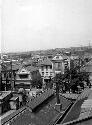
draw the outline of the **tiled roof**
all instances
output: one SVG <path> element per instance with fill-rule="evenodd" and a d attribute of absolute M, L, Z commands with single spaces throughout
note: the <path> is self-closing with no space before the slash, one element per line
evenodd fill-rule
<path fill-rule="evenodd" d="M 81 71 L 92 72 L 92 59 L 91 61 L 86 64 L 86 65 L 81 68 Z"/>
<path fill-rule="evenodd" d="M 26 69 L 31 72 L 36 71 L 38 71 L 38 67 L 31 66 L 27 66 Z"/>
<path fill-rule="evenodd" d="M 48 95 L 45 95 L 45 97 L 44 96 L 42 97 L 39 95 L 38 96 L 40 97 L 38 101 L 40 101 L 41 105 L 40 104 L 36 110 L 32 112 L 31 107 L 30 109 L 31 102 L 30 105 L 26 107 L 26 110 L 20 113 L 14 117 L 13 115 L 13 117 L 8 123 L 11 125 L 32 125 L 30 124 L 35 125 L 53 125 L 53 124 L 57 118 L 61 117 L 60 116 L 60 114 L 63 115 L 63 113 L 70 104 L 72 104 L 70 103 L 72 102 L 67 99 L 61 96 L 60 97 L 60 101 L 62 104 L 62 111 L 63 111 L 61 114 L 60 112 L 55 109 L 56 100 L 56 96 L 54 94 L 53 96 L 49 98 L 47 99 L 49 100 L 44 101 L 44 104 L 40 99 L 42 98 L 47 98 L 46 97 L 47 96 L 49 97 L 50 96 L 48 94 L 49 94 L 51 95 L 52 93 L 50 90 L 49 92 L 51 92 L 51 93 L 46 94 Z"/>
<path fill-rule="evenodd" d="M 87 89 L 85 90 L 84 90 L 82 94 L 78 97 L 77 101 L 76 101 L 69 112 L 66 116 L 62 122 L 61 120 L 61 124 L 64 125 L 70 125 L 71 123 L 71 125 L 75 123 L 76 121 L 80 121 L 87 118 L 92 117 L 92 89 Z"/>
<path fill-rule="evenodd" d="M 27 106 L 28 106 L 33 110 L 40 104 L 50 97 L 54 94 L 53 90 L 50 89 L 48 90 L 33 100 L 28 103 Z"/>
<path fill-rule="evenodd" d="M 61 95 L 69 99 L 77 99 L 79 95 L 79 94 L 66 93 Z"/>
<path fill-rule="evenodd" d="M 12 70 L 18 70 L 20 67 L 20 65 L 16 64 L 12 64 Z M 8 65 L 7 70 L 11 70 L 11 66 L 9 66 Z"/>
<path fill-rule="evenodd" d="M 58 54 L 51 60 L 55 61 L 53 60 L 63 60 L 63 56 L 59 54 Z"/>
<path fill-rule="evenodd" d="M 18 70 L 21 64 L 18 62 L 12 62 L 12 70 Z M 10 61 L 6 63 L 3 64 L 6 66 L 6 70 L 11 70 L 11 66 Z"/>
<path fill-rule="evenodd" d="M 25 67 L 21 65 L 17 73 L 20 73 L 22 69 L 24 69 L 30 73 L 36 71 L 38 71 L 38 67 L 30 66 Z"/>
<path fill-rule="evenodd" d="M 52 65 L 52 62 L 48 59 L 43 59 L 45 60 L 41 61 L 39 65 L 48 65 L 48 66 Z"/>

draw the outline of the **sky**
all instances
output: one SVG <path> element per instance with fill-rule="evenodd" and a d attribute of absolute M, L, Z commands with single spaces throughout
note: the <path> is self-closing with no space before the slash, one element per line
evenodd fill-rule
<path fill-rule="evenodd" d="M 0 11 L 1 18 L 0 23 L 1 24 L 0 28 L 1 50 L 4 52 L 28 51 L 34 50 L 45 49 L 63 48 L 67 47 L 78 46 L 82 46 L 87 45 L 92 43 L 92 0 L 2 0 Z"/>

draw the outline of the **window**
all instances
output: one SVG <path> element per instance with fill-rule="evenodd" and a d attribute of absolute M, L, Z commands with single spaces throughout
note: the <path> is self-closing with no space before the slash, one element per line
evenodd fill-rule
<path fill-rule="evenodd" d="M 56 59 L 59 59 L 59 56 L 56 56 Z"/>
<path fill-rule="evenodd" d="M 9 78 L 11 78 L 11 73 L 9 73 Z"/>
<path fill-rule="evenodd" d="M 52 69 L 52 66 L 50 66 L 50 69 Z"/>
<path fill-rule="evenodd" d="M 42 70 L 43 72 L 44 68 L 42 65 Z"/>
<path fill-rule="evenodd" d="M 18 76 L 21 78 L 22 79 L 28 78 L 28 74 L 23 74 Z"/>
<path fill-rule="evenodd" d="M 4 73 L 4 78 L 6 78 L 6 73 Z"/>
<path fill-rule="evenodd" d="M 61 63 L 58 63 L 58 68 L 60 71 L 61 67 Z"/>
<path fill-rule="evenodd" d="M 46 72 L 46 76 L 48 76 L 48 72 Z"/>
<path fill-rule="evenodd" d="M 42 72 L 42 76 L 44 76 L 44 72 Z"/>
<path fill-rule="evenodd" d="M 48 70 L 48 66 L 46 66 L 46 70 Z"/>
<path fill-rule="evenodd" d="M 55 68 L 58 69 L 58 63 L 55 63 Z"/>

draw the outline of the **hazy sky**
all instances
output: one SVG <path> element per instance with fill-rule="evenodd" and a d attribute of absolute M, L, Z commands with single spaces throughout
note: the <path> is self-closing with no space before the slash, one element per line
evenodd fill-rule
<path fill-rule="evenodd" d="M 2 0 L 2 5 L 3 9 L 1 19 L 1 24 L 2 28 L 1 30 L 2 40 L 1 38 L 2 44 L 2 50 L 5 51 L 23 51 L 41 49 L 58 48 L 74 46 L 86 45 L 90 42 L 91 44 L 92 40 L 92 0 Z"/>

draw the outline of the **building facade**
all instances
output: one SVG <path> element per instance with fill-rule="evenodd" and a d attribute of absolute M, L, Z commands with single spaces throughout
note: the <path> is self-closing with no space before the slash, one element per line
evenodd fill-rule
<path fill-rule="evenodd" d="M 26 88 L 30 89 L 31 82 L 32 78 L 31 80 L 31 75 L 30 70 L 29 72 L 26 68 L 22 67 L 23 68 L 20 68 L 16 74 L 16 80 L 15 87 L 18 88 Z"/>
<path fill-rule="evenodd" d="M 53 67 L 53 63 L 48 59 L 43 60 L 40 64 L 39 69 L 39 71 L 43 80 L 43 86 L 47 84 L 49 84 L 49 83 L 54 76 Z"/>
<path fill-rule="evenodd" d="M 54 74 L 60 73 L 64 74 L 64 62 L 63 57 L 59 54 L 57 54 L 52 60 L 53 64 L 53 68 Z"/>

